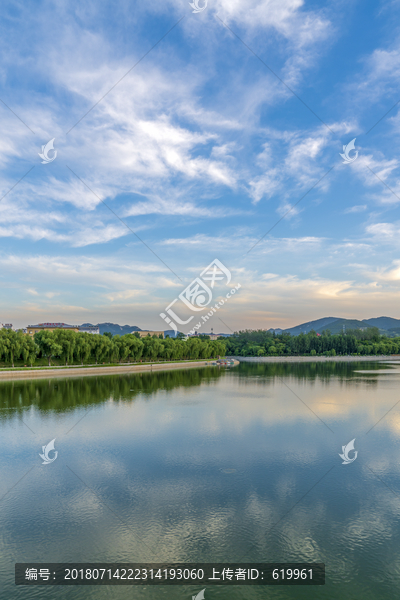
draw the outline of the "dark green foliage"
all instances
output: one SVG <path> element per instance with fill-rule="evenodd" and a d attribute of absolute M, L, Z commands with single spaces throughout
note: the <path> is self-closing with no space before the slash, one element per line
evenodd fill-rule
<path fill-rule="evenodd" d="M 155 335 L 149 335 L 142 339 L 136 334 L 117 335 L 113 336 L 109 334 L 97 335 L 60 329 L 35 333 L 33 339 L 28 335 L 10 330 L 2 329 L 0 333 L 0 362 L 3 366 L 19 364 L 16 366 L 49 365 L 96 364 L 180 360 L 207 359 L 226 355 L 225 341 L 214 341 L 191 338 L 186 341 L 179 338 L 160 338 Z"/>
<path fill-rule="evenodd" d="M 400 338 L 389 338 L 380 334 L 377 327 L 370 327 L 362 332 L 360 329 L 348 330 L 345 334 L 341 333 L 332 335 L 328 328 L 319 335 L 314 331 L 294 336 L 284 332 L 279 334 L 263 330 L 249 330 L 241 331 L 226 339 L 227 356 L 269 356 L 324 355 L 328 356 L 343 355 L 387 355 L 400 353 Z"/>

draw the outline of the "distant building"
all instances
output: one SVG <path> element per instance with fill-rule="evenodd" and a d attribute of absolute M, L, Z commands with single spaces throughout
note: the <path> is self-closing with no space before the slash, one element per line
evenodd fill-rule
<path fill-rule="evenodd" d="M 79 326 L 79 332 L 87 333 L 92 334 L 100 335 L 100 328 L 97 326 Z"/>
<path fill-rule="evenodd" d="M 219 336 L 219 334 L 214 334 L 212 331 L 210 334 L 206 333 L 203 335 L 208 335 L 211 341 L 212 340 L 217 340 Z"/>
<path fill-rule="evenodd" d="M 69 325 L 62 323 L 42 323 L 35 325 L 27 325 L 27 333 L 32 336 L 36 333 L 43 330 L 52 331 L 59 329 L 74 331 L 79 332 L 79 326 Z"/>
<path fill-rule="evenodd" d="M 4 324 L 3 327 L 5 329 L 12 330 L 13 328 L 12 324 Z"/>
<path fill-rule="evenodd" d="M 219 337 L 229 337 L 233 334 L 229 334 L 221 333 L 215 334 L 212 329 L 210 333 L 203 332 L 199 333 L 197 331 L 193 334 L 188 334 L 187 337 L 192 337 L 207 336 L 213 341 L 218 340 Z"/>
<path fill-rule="evenodd" d="M 210 333 L 204 332 L 198 333 L 197 331 L 193 334 L 188 334 L 187 336 L 188 338 L 195 337 L 207 336 L 211 339 L 209 340 L 217 340 L 219 336 L 219 334 Z"/>
<path fill-rule="evenodd" d="M 138 333 L 140 337 L 146 337 L 149 335 L 151 336 L 156 335 L 157 337 L 161 334 L 164 339 L 164 331 L 155 331 L 144 330 L 140 331 L 132 331 L 132 333 Z"/>

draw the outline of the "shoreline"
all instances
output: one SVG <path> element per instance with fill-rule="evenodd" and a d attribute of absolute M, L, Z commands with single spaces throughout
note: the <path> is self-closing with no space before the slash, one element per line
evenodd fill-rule
<path fill-rule="evenodd" d="M 128 365 L 87 367 L 83 366 L 53 368 L 36 370 L 31 369 L 15 371 L 9 370 L 0 372 L 0 381 L 14 380 L 19 379 L 44 379 L 70 377 L 80 377 L 85 376 L 125 374 L 160 371 L 167 370 L 211 366 L 214 359 L 210 360 L 193 361 L 170 363 L 152 363 L 144 365 Z"/>
<path fill-rule="evenodd" d="M 371 362 L 400 360 L 400 355 L 358 356 L 343 356 L 339 355 L 337 356 L 282 356 L 260 357 L 231 357 L 241 362 L 266 363 L 287 363 L 310 362 Z"/>
<path fill-rule="evenodd" d="M 69 377 L 96 376 L 112 375 L 162 371 L 177 369 L 195 368 L 211 366 L 216 359 L 195 361 L 186 361 L 170 363 L 157 363 L 105 366 L 81 366 L 59 367 L 13 370 L 14 369 L 0 371 L 0 381 L 32 379 L 49 379 Z M 318 356 L 281 356 L 259 357 L 245 357 L 231 356 L 226 358 L 235 360 L 241 363 L 293 363 L 316 362 L 357 362 L 400 361 L 400 355 L 383 355 L 379 356 L 336 356 L 332 357 Z"/>

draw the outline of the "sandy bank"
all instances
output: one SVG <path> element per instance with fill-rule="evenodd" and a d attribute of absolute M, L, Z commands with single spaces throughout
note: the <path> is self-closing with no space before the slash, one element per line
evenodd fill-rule
<path fill-rule="evenodd" d="M 35 370 L 30 369 L 18 371 L 9 370 L 0 372 L 0 380 L 33 379 L 40 379 L 91 376 L 115 375 L 116 374 L 120 375 L 176 369 L 184 369 L 211 365 L 211 360 L 206 361 L 187 362 L 167 363 L 156 363 L 145 365 L 127 365 L 104 367 L 81 367 L 55 368 Z"/>
<path fill-rule="evenodd" d="M 336 356 L 332 357 L 318 356 L 282 356 L 260 357 L 232 357 L 241 362 L 266 363 L 288 363 L 311 362 L 373 362 L 385 360 L 400 360 L 400 355 L 389 355 L 387 356 Z"/>

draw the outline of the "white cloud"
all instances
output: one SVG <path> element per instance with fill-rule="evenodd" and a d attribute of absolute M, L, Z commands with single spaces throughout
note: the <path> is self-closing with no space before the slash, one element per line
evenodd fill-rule
<path fill-rule="evenodd" d="M 353 206 L 348 208 L 344 210 L 344 214 L 358 213 L 361 212 L 365 211 L 367 209 L 367 205 L 355 205 Z"/>
<path fill-rule="evenodd" d="M 376 282 L 382 283 L 383 282 L 395 284 L 398 282 L 400 283 L 400 260 L 394 260 L 391 265 L 372 270 L 373 269 L 365 269 L 365 273 L 368 278 L 372 279 Z M 398 294 L 398 286 L 396 286 L 397 292 Z"/>
<path fill-rule="evenodd" d="M 264 132 L 269 141 L 263 143 L 263 148 L 257 157 L 256 164 L 263 172 L 249 181 L 250 193 L 254 203 L 258 203 L 263 197 L 270 198 L 279 192 L 283 197 L 282 206 L 277 210 L 280 215 L 284 214 L 291 206 L 286 197 L 291 193 L 301 194 L 315 185 L 317 181 L 323 177 L 332 163 L 327 161 L 328 156 L 332 160 L 333 149 L 331 134 L 325 126 L 319 126 L 310 131 L 275 131 L 270 129 Z M 340 133 L 348 131 L 349 124 L 345 122 L 339 123 L 330 124 L 334 131 Z M 330 184 L 328 178 L 323 178 L 318 185 L 319 191 L 327 191 Z M 293 211 L 292 216 L 298 211 Z"/>
<path fill-rule="evenodd" d="M 0 149 L 0 165 L 19 157 L 42 166 L 37 155 L 40 145 L 55 136 L 58 156 L 48 171 L 38 170 L 13 192 L 13 206 L 19 210 L 20 218 L 14 221 L 10 215 L 7 225 L 0 230 L 2 236 L 66 243 L 76 247 L 105 242 L 125 236 L 128 232 L 117 223 L 113 224 L 101 205 L 102 198 L 120 217 L 156 214 L 209 219 L 244 214 L 243 211 L 215 200 L 228 190 L 248 194 L 256 202 L 279 191 L 287 175 L 299 178 L 298 185 L 303 186 L 312 180 L 311 165 L 324 144 L 323 133 L 288 133 L 289 154 L 283 165 L 276 164 L 273 157 L 267 173 L 259 173 L 263 160 L 261 151 L 257 167 L 251 158 L 245 165 L 241 155 L 248 152 L 248 133 L 259 135 L 259 116 L 261 108 L 288 94 L 278 81 L 265 87 L 265 77 L 256 77 L 252 83 L 245 85 L 243 70 L 236 70 L 227 89 L 217 95 L 210 107 L 204 103 L 205 91 L 215 73 L 213 52 L 221 41 L 219 22 L 214 20 L 210 36 L 213 44 L 209 57 L 204 49 L 204 61 L 186 64 L 174 50 L 165 57 L 155 53 L 148 56 L 145 63 L 124 76 L 143 53 L 143 40 L 135 40 L 128 55 L 123 58 L 103 29 L 90 30 L 59 2 L 53 9 L 55 14 L 62 15 L 64 26 L 49 32 L 46 28 L 46 13 L 35 16 L 37 29 L 42 34 L 40 47 L 35 46 L 36 60 L 35 68 L 54 89 L 54 97 L 34 96 L 21 112 L 28 122 L 35 125 L 36 137 L 22 127 L 22 137 L 16 141 L 11 124 L 16 119 L 9 112 Z M 219 14 L 229 22 L 241 23 L 250 30 L 261 27 L 275 30 L 284 39 L 291 42 L 284 53 L 298 56 L 329 35 L 329 22 L 322 11 L 310 11 L 300 0 L 230 2 L 223 0 L 218 7 Z M 68 101 L 71 126 L 105 94 L 97 106 L 66 136 L 59 122 L 66 117 L 55 99 L 58 94 Z M 201 35 L 198 21 L 187 19 L 182 26 L 185 36 Z M 78 11 L 98 19 L 96 6 L 89 2 Z M 174 10 L 188 9 L 187 2 L 174 3 Z M 69 165 L 94 193 L 66 169 Z M 155 6 L 139 8 L 139 17 L 146 10 L 155 11 Z M 14 183 L 7 173 L 5 183 L 9 188 Z M 160 8 L 170 11 L 171 5 L 166 2 Z M 127 21 L 138 18 L 127 11 Z M 24 144 L 22 138 L 29 134 L 33 138 Z M 149 226 L 141 224 L 132 228 L 136 231 Z M 109 89 L 123 77 L 122 81 L 108 94 Z M 211 206 L 204 203 L 211 197 L 215 201 Z M 51 44 L 53 36 L 57 36 L 57 44 Z M 138 196 L 140 200 L 132 203 L 132 196 Z M 39 212 L 46 215 L 38 220 Z"/>
<path fill-rule="evenodd" d="M 166 246 L 187 247 L 197 247 L 201 248 L 210 247 L 226 251 L 233 252 L 238 245 L 244 251 L 249 249 L 259 240 L 254 235 L 250 235 L 250 232 L 243 230 L 238 229 L 226 231 L 222 234 L 212 236 L 205 234 L 197 234 L 193 236 L 185 238 L 168 238 L 159 243 Z M 292 253 L 312 250 L 318 247 L 324 242 L 324 238 L 310 236 L 299 238 L 267 238 L 260 243 L 257 247 L 257 253 L 267 254 L 278 253 L 282 256 L 284 252 Z"/>
<path fill-rule="evenodd" d="M 218 14 L 229 22 L 233 21 L 252 28 L 273 28 L 283 36 L 289 39 L 299 47 L 307 46 L 326 36 L 329 21 L 322 16 L 322 12 L 302 11 L 304 0 L 249 0 L 245 1 L 235 0 L 220 0 L 218 8 Z"/>
<path fill-rule="evenodd" d="M 384 96 L 386 97 L 393 92 L 397 92 L 398 88 L 397 84 L 400 73 L 400 50 L 397 42 L 390 48 L 376 48 L 370 55 L 365 58 L 365 70 L 362 77 L 356 83 L 359 92 L 368 97 L 369 101 L 375 102 Z"/>
<path fill-rule="evenodd" d="M 315 65 L 337 34 L 334 12 L 299 0 L 222 0 L 200 15 L 192 15 L 187 0 L 141 4 L 133 14 L 127 2 L 117 7 L 126 17 L 125 26 L 136 33 L 127 41 L 114 35 L 121 23 L 108 26 L 94 1 L 69 6 L 62 0 L 32 14 L 35 37 L 21 35 L 21 46 L 8 44 L 7 34 L 16 37 L 13 22 L 0 45 L 11 48 L 5 54 L 1 74 L 5 89 L 12 68 L 17 64 L 14 109 L 36 132 L 35 137 L 0 103 L 3 122 L 0 146 L 0 187 L 4 194 L 34 162 L 37 168 L 2 201 L 1 237 L 27 241 L 21 255 L 0 256 L 2 282 L 12 282 L 36 310 L 47 310 L 57 294 L 59 310 L 93 309 L 105 315 L 109 309 L 128 315 L 145 303 L 147 315 L 157 314 L 166 297 L 181 285 L 143 248 L 125 226 L 102 204 L 101 199 L 136 232 L 152 229 L 151 247 L 176 256 L 184 278 L 211 247 L 236 256 L 259 240 L 253 231 L 265 222 L 262 199 L 275 199 L 273 209 L 280 216 L 307 192 L 339 158 L 340 146 L 323 124 L 303 119 L 297 99 L 237 40 L 214 18 L 216 13 L 301 96 L 300 84 L 310 65 Z M 296 238 L 266 239 L 254 250 L 254 263 L 267 253 L 275 260 L 247 278 L 248 290 L 239 296 L 240 313 L 228 306 L 231 316 L 249 326 L 273 312 L 274 318 L 296 309 L 296 297 L 305 318 L 320 304 L 327 313 L 355 306 L 373 292 L 372 305 L 377 298 L 388 306 L 393 296 L 384 297 L 368 283 L 363 288 L 347 261 L 358 266 L 389 240 L 396 247 L 400 227 L 375 214 L 368 226 L 369 244 L 346 238 L 344 242 L 309 235 L 326 229 L 303 229 Z M 339 208 L 347 214 L 362 212 L 375 197 L 380 204 L 398 201 L 366 167 L 370 168 L 400 196 L 400 184 L 397 180 L 398 159 L 366 148 L 348 169 L 365 183 L 368 195 Z M 397 45 L 374 53 L 369 63 L 369 84 L 391 90 L 399 69 Z M 91 108 L 158 39 L 158 28 L 175 20 L 175 13 L 188 18 L 100 101 L 67 136 L 64 132 Z M 77 248 L 114 241 L 120 242 L 109 245 L 114 257 L 90 256 L 89 250 L 77 258 L 75 250 L 67 256 L 47 256 L 48 243 Z M 51 165 L 40 165 L 39 146 L 55 136 L 58 157 Z M 358 120 L 326 121 L 338 137 L 359 132 Z M 28 82 L 40 82 L 32 95 L 24 89 L 27 49 L 32 49 Z M 158 19 L 156 28 L 140 28 L 150 12 Z M 328 191 L 333 178 L 325 178 L 317 187 L 321 197 Z M 288 98 L 293 102 L 294 114 L 280 112 Z M 254 215 L 255 225 L 246 229 L 244 217 Z M 216 218 L 227 220 L 213 236 Z M 272 288 L 258 287 L 261 280 L 266 285 L 266 269 Z M 94 193 L 66 168 L 68 164 Z M 185 261 L 190 252 L 196 257 L 189 267 Z M 312 261 L 295 261 L 312 253 Z M 286 273 L 294 266 L 297 278 Z M 295 216 L 302 204 L 287 215 Z M 320 83 L 318 75 L 309 86 Z"/>
<path fill-rule="evenodd" d="M 364 154 L 361 148 L 358 158 L 349 165 L 344 165 L 353 171 L 366 187 L 378 189 L 368 196 L 380 204 L 385 205 L 397 204 L 400 200 L 400 181 L 397 177 L 396 171 L 399 167 L 400 163 L 397 158 L 390 159 L 386 159 L 381 151 L 376 151 L 375 155 L 371 154 Z"/>
<path fill-rule="evenodd" d="M 371 236 L 374 241 L 380 244 L 394 244 L 398 246 L 400 239 L 400 222 L 392 223 L 385 222 L 381 222 L 367 225 L 366 229 L 366 233 Z"/>
<path fill-rule="evenodd" d="M 223 21 L 234 27 L 246 28 L 256 38 L 252 43 L 245 39 L 257 52 L 257 30 L 275 32 L 279 41 L 285 40 L 288 44 L 288 52 L 289 56 L 279 74 L 286 83 L 291 86 L 297 86 L 303 77 L 304 71 L 316 63 L 318 53 L 314 51 L 316 44 L 320 44 L 324 41 L 326 46 L 328 39 L 333 37 L 335 31 L 332 23 L 327 17 L 327 11 L 307 10 L 303 0 L 234 0 L 220 0 L 217 13 Z M 290 93 L 287 89 L 284 94 Z"/>

